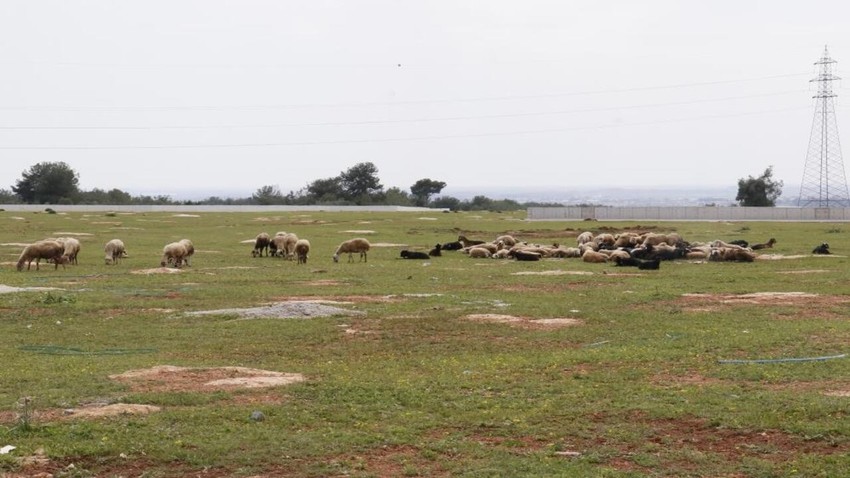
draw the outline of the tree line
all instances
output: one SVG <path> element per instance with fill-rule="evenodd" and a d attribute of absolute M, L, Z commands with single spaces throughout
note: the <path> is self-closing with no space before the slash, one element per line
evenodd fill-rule
<path fill-rule="evenodd" d="M 481 195 L 468 200 L 440 194 L 446 186 L 445 182 L 427 178 L 419 179 L 407 190 L 392 186 L 385 190 L 379 179 L 377 166 L 370 162 L 358 163 L 334 177 L 315 179 L 299 190 L 283 194 L 278 186 L 266 185 L 259 188 L 249 197 L 239 198 L 225 198 L 214 196 L 201 200 L 174 200 L 168 195 L 134 195 L 116 188 L 106 190 L 98 188 L 83 191 L 79 186 L 79 174 L 65 162 L 42 162 L 29 167 L 10 189 L 0 189 L 0 204 L 119 205 L 383 205 L 446 208 L 452 210 L 517 210 L 538 206 L 562 206 L 556 203 L 520 202 L 509 199 L 494 199 Z"/>

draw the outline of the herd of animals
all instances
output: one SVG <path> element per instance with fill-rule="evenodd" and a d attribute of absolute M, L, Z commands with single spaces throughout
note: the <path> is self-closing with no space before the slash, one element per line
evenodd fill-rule
<path fill-rule="evenodd" d="M 535 244 L 519 241 L 511 235 L 501 235 L 491 241 L 473 240 L 461 235 L 454 241 L 436 244 L 429 252 L 402 250 L 400 254 L 401 259 L 425 260 L 442 255 L 442 251 L 460 251 L 474 258 L 512 259 L 520 261 L 538 261 L 543 258 L 580 258 L 587 263 L 601 263 L 612 262 L 618 266 L 630 266 L 648 270 L 659 269 L 661 261 L 681 259 L 720 261 L 752 262 L 756 256 L 755 251 L 772 248 L 777 241 L 772 238 L 765 242 L 751 245 L 745 240 L 724 241 L 718 240 L 702 243 L 685 241 L 677 232 L 668 234 L 625 232 L 619 234 L 603 233 L 595 235 L 589 231 L 577 235 L 575 247 L 569 247 L 556 243 L 550 246 Z M 25 263 L 29 271 L 34 260 L 38 271 L 40 259 L 54 263 L 54 270 L 61 264 L 78 264 L 77 257 L 81 248 L 80 241 L 72 237 L 47 238 L 26 246 L 18 259 L 17 270 L 22 271 Z M 256 236 L 251 253 L 253 257 L 269 256 L 296 259 L 299 264 L 306 264 L 311 243 L 293 233 L 279 232 L 272 236 L 264 232 Z M 166 245 L 163 249 L 160 263 L 161 267 L 173 266 L 178 268 L 190 265 L 189 261 L 195 251 L 191 240 L 184 239 Z M 338 262 L 341 254 L 348 254 L 348 261 L 353 263 L 353 255 L 358 254 L 361 262 L 366 262 L 371 243 L 365 238 L 354 238 L 341 243 L 332 256 L 333 262 Z M 106 265 L 115 264 L 129 255 L 121 239 L 111 239 L 104 247 Z M 830 254 L 829 245 L 825 242 L 812 249 L 812 254 Z"/>

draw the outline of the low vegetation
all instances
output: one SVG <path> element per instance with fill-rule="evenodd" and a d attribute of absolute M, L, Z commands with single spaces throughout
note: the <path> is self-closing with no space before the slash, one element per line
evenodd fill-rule
<path fill-rule="evenodd" d="M 737 477 L 848 476 L 850 445 L 850 358 L 844 358 L 850 338 L 850 286 L 846 279 L 850 242 L 837 223 L 528 223 L 522 213 L 283 213 L 268 218 L 248 213 L 182 215 L 162 212 L 127 214 L 65 213 L 59 207 L 56 214 L 0 212 L 0 447 L 16 447 L 0 457 L 0 474 L 11 476 L 290 476 L 301 477 L 466 476 Z M 777 239 L 774 247 L 753 262 L 663 261 L 659 270 L 640 270 L 573 258 L 530 261 L 475 259 L 453 250 L 420 262 L 400 259 L 400 250 L 425 251 L 460 237 L 490 241 L 503 234 L 531 243 L 573 245 L 584 230 L 616 234 L 623 231 L 675 233 L 690 241 Z M 78 265 L 15 271 L 24 244 L 58 236 L 80 239 Z M 258 233 L 293 232 L 310 243 L 308 264 L 252 253 Z M 195 244 L 190 266 L 160 268 L 164 245 L 188 238 Z M 362 236 L 371 243 L 367 261 L 331 260 L 340 242 Z M 104 244 L 119 237 L 131 253 L 112 264 L 104 264 Z M 812 256 L 812 248 L 828 240 L 832 255 Z"/>

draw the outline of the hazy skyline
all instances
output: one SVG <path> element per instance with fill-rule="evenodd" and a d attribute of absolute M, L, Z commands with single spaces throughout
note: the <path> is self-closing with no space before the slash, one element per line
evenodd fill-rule
<path fill-rule="evenodd" d="M 407 188 L 424 176 L 447 182 L 450 189 L 691 186 L 728 187 L 773 165 L 776 178 L 785 181 L 785 199 L 799 191 L 814 110 L 814 64 L 827 44 L 839 77 L 850 62 L 850 6 L 842 2 L 676 2 L 501 2 L 186 1 L 100 2 L 64 1 L 4 2 L 0 5 L 0 188 L 9 188 L 30 165 L 46 161 L 65 161 L 80 174 L 82 189 L 117 187 L 130 192 L 241 191 L 247 196 L 262 185 L 278 185 L 283 192 L 302 188 L 311 180 L 333 176 L 359 162 L 374 162 L 384 186 Z M 850 128 L 846 96 L 850 91 L 836 83 L 838 129 Z"/>

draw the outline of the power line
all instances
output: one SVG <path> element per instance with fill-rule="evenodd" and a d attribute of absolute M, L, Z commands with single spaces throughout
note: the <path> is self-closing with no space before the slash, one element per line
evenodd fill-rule
<path fill-rule="evenodd" d="M 380 106 L 396 106 L 426 104 L 464 103 L 497 101 L 503 101 L 596 95 L 642 91 L 673 89 L 736 83 L 805 76 L 810 73 L 797 73 L 791 74 L 729 80 L 722 80 L 629 88 L 556 93 L 533 95 L 520 95 L 427 100 L 386 101 L 374 102 L 344 103 L 285 104 L 271 105 L 208 105 L 180 106 L 170 105 L 148 106 L 67 106 L 41 107 L 19 106 L 1 106 L 0 110 L 61 111 L 92 110 L 140 110 L 144 111 L 157 110 L 241 110 L 324 108 L 359 107 Z"/>
<path fill-rule="evenodd" d="M 330 122 L 267 124 L 243 125 L 183 125 L 161 126 L 0 126 L 0 130 L 162 130 L 185 129 L 226 129 L 249 128 L 271 128 L 317 126 L 348 126 L 413 123 L 489 119 L 562 115 L 568 114 L 650 108 L 708 103 L 777 96 L 792 94 L 799 94 L 801 90 L 791 90 L 781 92 L 719 98 L 673 102 L 604 107 L 540 112 L 500 113 L 502 114 L 458 116 L 385 120 L 344 121 Z"/>
<path fill-rule="evenodd" d="M 512 136 L 553 133 L 588 130 L 676 123 L 709 119 L 718 119 L 776 113 L 790 111 L 795 111 L 810 108 L 806 106 L 734 114 L 716 115 L 710 115 L 695 117 L 643 122 L 610 124 L 593 126 L 583 126 L 567 128 L 558 128 L 501 132 L 422 136 L 416 137 L 336 140 L 320 141 L 302 141 L 278 143 L 245 143 L 223 144 L 193 145 L 161 145 L 143 146 L 139 145 L 119 146 L 0 146 L 0 150 L 128 150 L 199 149 L 218 149 L 297 146 L 348 144 L 399 142 L 473 138 L 503 136 Z"/>

